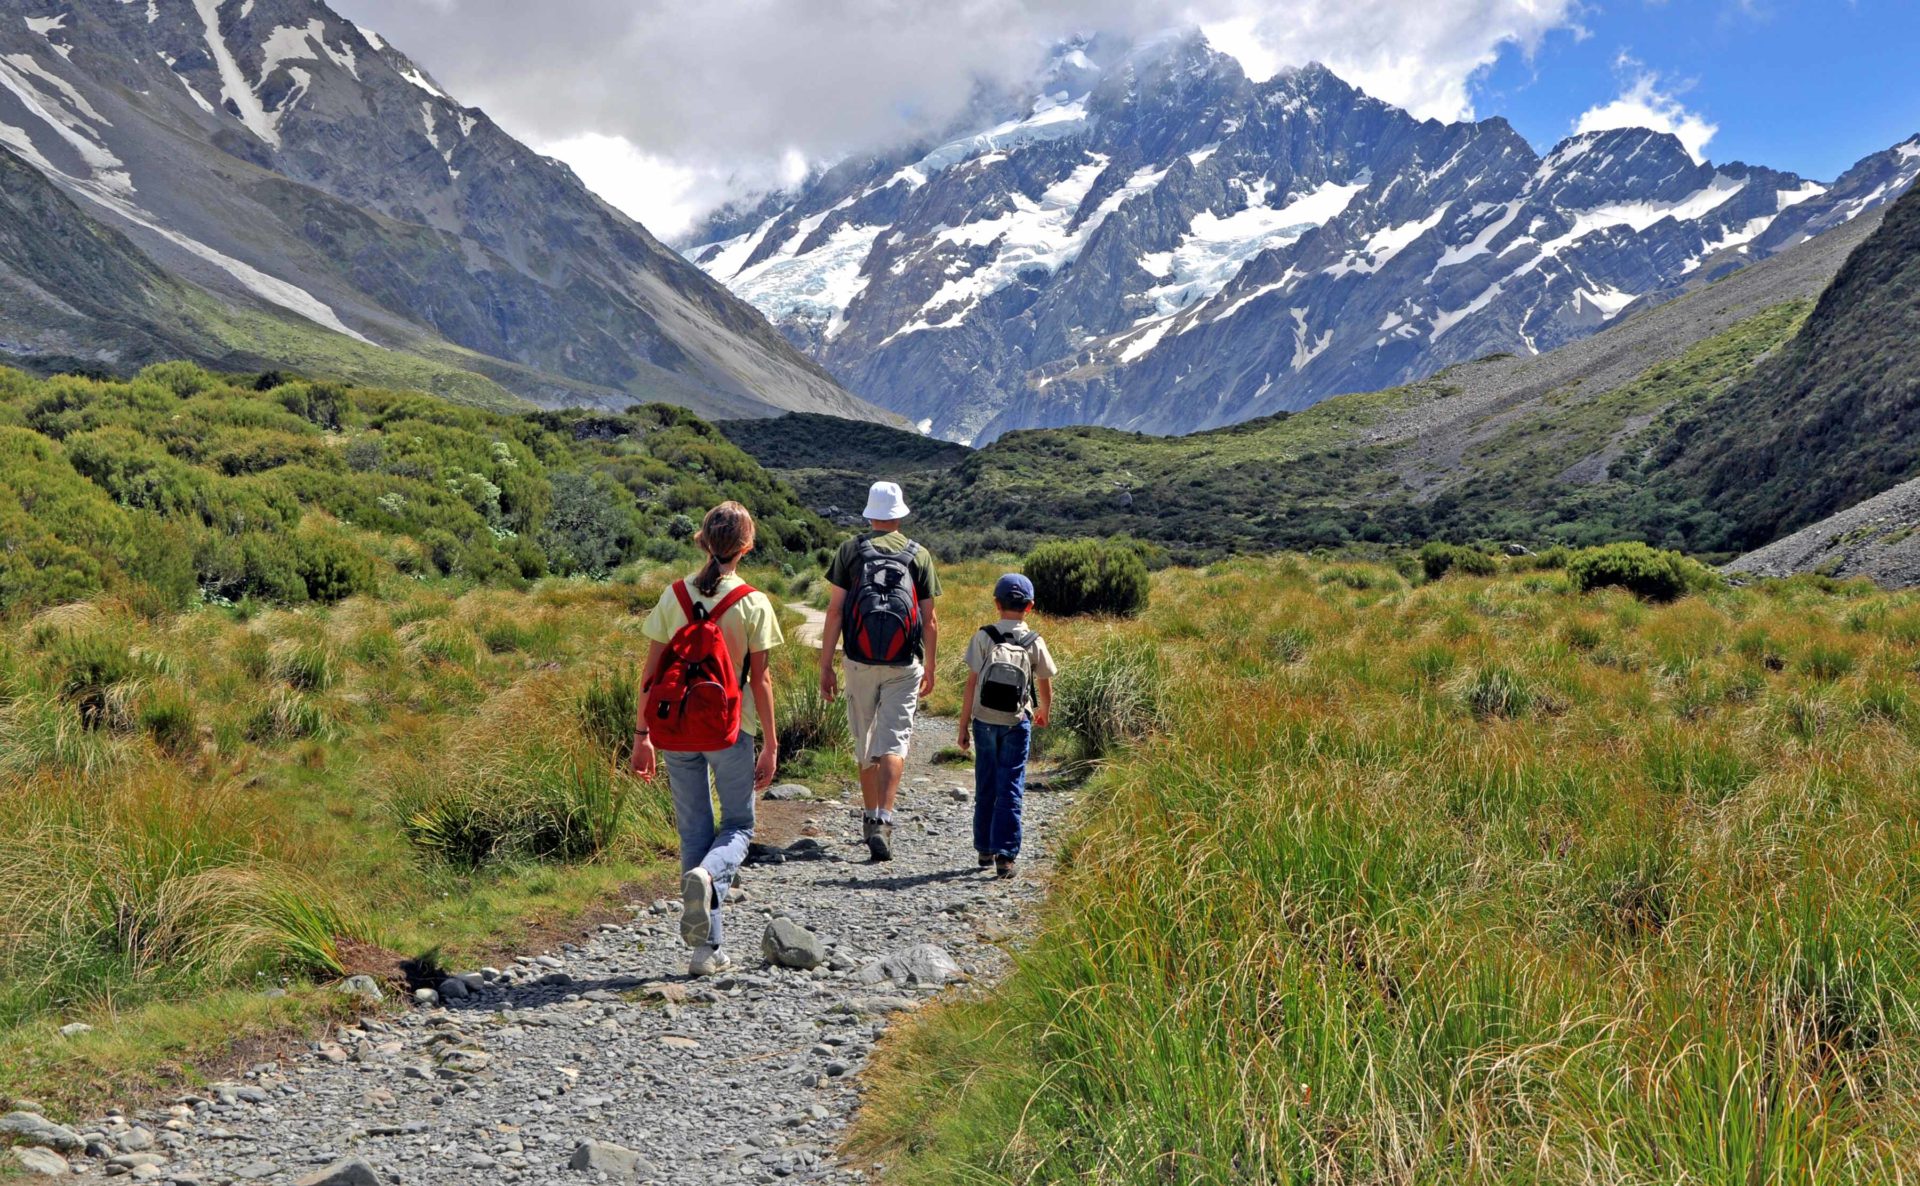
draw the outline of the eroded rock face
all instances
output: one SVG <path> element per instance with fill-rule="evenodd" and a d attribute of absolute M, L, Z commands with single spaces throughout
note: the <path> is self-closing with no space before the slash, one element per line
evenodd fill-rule
<path fill-rule="evenodd" d="M 1236 63 L 1196 38 L 1137 48 L 1097 41 L 1064 47 L 1032 95 L 983 108 L 941 142 L 844 164 L 750 211 L 726 211 L 695 232 L 689 256 L 760 309 L 856 392 L 952 439 L 980 442 L 1014 428 L 1094 423 L 1159 432 L 1184 432 L 1305 406 L 1334 393 L 1380 389 L 1492 353 L 1544 351 L 1612 324 L 1637 300 L 1657 300 L 1796 243 L 1895 198 L 1920 172 L 1920 141 L 1875 155 L 1827 186 L 1763 167 L 1695 163 L 1675 137 L 1631 129 L 1573 137 L 1542 157 L 1502 119 L 1453 124 L 1417 120 L 1313 66 L 1250 83 Z"/>

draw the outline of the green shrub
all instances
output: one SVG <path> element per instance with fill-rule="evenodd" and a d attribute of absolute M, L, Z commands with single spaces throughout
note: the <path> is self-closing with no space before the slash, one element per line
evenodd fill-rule
<path fill-rule="evenodd" d="M 852 741 L 844 705 L 826 700 L 821 694 L 817 679 L 808 678 L 804 672 L 801 676 L 787 681 L 777 690 L 775 712 L 783 759 L 796 758 L 804 752 L 851 751 Z"/>
<path fill-rule="evenodd" d="M 312 530 L 299 533 L 293 540 L 293 562 L 311 600 L 328 604 L 369 591 L 374 587 L 374 565 L 364 551 L 338 533 L 324 530 Z"/>
<path fill-rule="evenodd" d="M 1469 671 L 1460 682 L 1458 693 L 1462 706 L 1477 719 L 1514 718 L 1526 715 L 1534 706 L 1538 698 L 1530 683 L 1524 678 L 1504 667 L 1496 666 Z"/>
<path fill-rule="evenodd" d="M 1702 566 L 1676 552 L 1659 550 L 1639 542 L 1621 542 L 1579 551 L 1567 560 L 1566 569 L 1575 591 L 1586 592 L 1605 587 L 1620 587 L 1645 600 L 1660 602 L 1672 601 L 1684 595 L 1691 589 L 1709 587 L 1717 582 L 1717 577 Z"/>
<path fill-rule="evenodd" d="M 605 851 L 618 838 L 629 813 L 630 780 L 616 773 L 612 764 L 599 758 L 584 758 L 538 743 L 479 769 L 454 771 L 449 781 L 402 788 L 394 804 L 413 843 L 455 868 L 470 871 L 495 862 L 518 860 L 569 861 L 590 859 Z"/>
<path fill-rule="evenodd" d="M 1457 571 L 1468 575 L 1489 576 L 1498 572 L 1498 564 L 1494 557 L 1475 549 L 1434 541 L 1423 546 L 1418 555 L 1422 570 L 1429 581 L 1439 580 L 1450 572 Z"/>
<path fill-rule="evenodd" d="M 1053 541 L 1039 545 L 1027 556 L 1023 570 L 1035 586 L 1036 605 L 1044 612 L 1062 616 L 1093 613 L 1135 616 L 1147 609 L 1150 593 L 1148 570 L 1139 550 L 1129 541 L 1121 540 Z"/>
<path fill-rule="evenodd" d="M 580 697 L 577 712 L 585 735 L 620 764 L 626 762 L 630 756 L 638 712 L 638 673 L 632 666 L 626 665 L 594 676 Z"/>
<path fill-rule="evenodd" d="M 1092 656 L 1067 664 L 1055 681 L 1051 728 L 1044 736 L 1066 738 L 1077 758 L 1096 761 L 1155 733 L 1163 724 L 1163 673 L 1154 648 L 1110 640 Z"/>

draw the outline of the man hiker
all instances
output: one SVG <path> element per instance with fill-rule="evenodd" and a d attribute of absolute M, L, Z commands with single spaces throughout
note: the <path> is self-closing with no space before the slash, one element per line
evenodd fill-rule
<path fill-rule="evenodd" d="M 834 666 L 836 648 L 844 644 L 847 711 L 859 766 L 863 803 L 863 836 L 874 861 L 892 860 L 893 818 L 911 740 L 918 699 L 932 692 L 937 668 L 938 626 L 935 603 L 941 589 L 931 553 L 902 534 L 899 525 L 910 513 L 899 485 L 884 481 L 873 483 L 864 516 L 872 528 L 843 543 L 826 574 L 832 591 L 822 637 L 820 679 L 821 694 L 830 701 L 841 691 Z"/>

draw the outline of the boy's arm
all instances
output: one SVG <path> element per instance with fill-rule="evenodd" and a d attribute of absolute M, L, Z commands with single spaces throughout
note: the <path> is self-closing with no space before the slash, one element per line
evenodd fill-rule
<path fill-rule="evenodd" d="M 1039 727 L 1047 727 L 1050 723 L 1050 716 L 1052 700 L 1052 678 L 1044 678 L 1036 681 L 1037 703 L 1034 724 Z"/>
<path fill-rule="evenodd" d="M 841 637 L 843 616 L 847 590 L 838 586 L 830 585 L 831 593 L 822 632 L 819 663 L 820 690 L 823 697 L 831 702 L 839 693 L 835 669 L 835 657 Z"/>
<path fill-rule="evenodd" d="M 979 677 L 977 672 L 969 670 L 962 703 L 957 723 L 958 736 L 957 745 L 963 751 L 970 749 L 971 745 L 970 725 L 971 721 L 971 712 Z"/>

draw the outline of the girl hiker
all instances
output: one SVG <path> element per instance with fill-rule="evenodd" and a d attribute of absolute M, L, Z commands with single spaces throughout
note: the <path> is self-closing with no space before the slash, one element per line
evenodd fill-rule
<path fill-rule="evenodd" d="M 662 595 L 642 629 L 651 645 L 642 680 L 643 693 L 632 750 L 632 772 L 651 782 L 664 755 L 681 847 L 683 911 L 680 934 L 692 950 L 689 972 L 701 977 L 728 969 L 733 961 L 723 953 L 722 901 L 747 852 L 755 823 L 755 792 L 773 783 L 778 755 L 768 651 L 784 642 L 773 603 L 735 574 L 739 562 L 755 545 L 755 524 L 747 508 L 731 500 L 709 510 L 695 539 L 709 557 L 697 575 L 674 583 Z M 756 760 L 755 735 L 764 739 Z M 720 802 L 717 825 L 713 803 Z"/>

